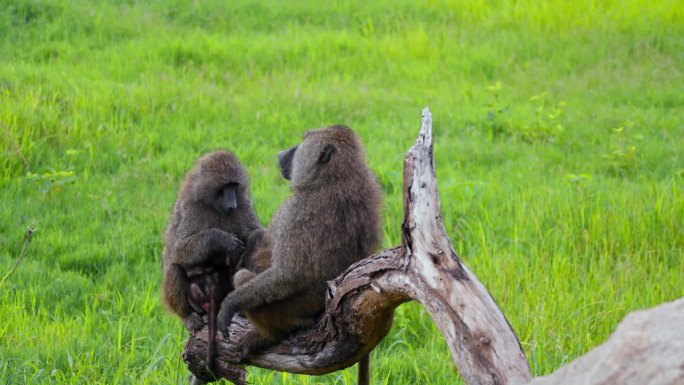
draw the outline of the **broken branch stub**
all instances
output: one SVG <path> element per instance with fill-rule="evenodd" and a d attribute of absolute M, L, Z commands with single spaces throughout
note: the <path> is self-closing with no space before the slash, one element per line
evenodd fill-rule
<path fill-rule="evenodd" d="M 441 220 L 440 203 L 435 175 L 433 152 L 432 117 L 429 110 L 425 107 L 419 137 L 405 158 L 404 173 L 404 204 L 405 216 L 403 228 L 404 244 L 410 254 L 406 271 L 411 290 L 410 297 L 422 303 L 445 338 L 458 371 L 467 384 L 524 384 L 531 380 L 530 369 L 516 334 L 489 293 L 476 277 L 462 262 L 452 247 Z"/>
<path fill-rule="evenodd" d="M 418 140 L 405 156 L 403 193 L 405 214 L 402 229 L 402 246 L 384 250 L 353 265 L 343 274 L 329 283 L 325 313 L 315 326 L 295 334 L 257 356 L 249 357 L 241 363 L 280 371 L 309 374 L 325 374 L 353 365 L 374 348 L 389 331 L 394 308 L 414 298 L 423 304 L 446 339 L 459 372 L 467 384 L 524 384 L 531 380 L 530 370 L 517 337 L 488 291 L 461 261 L 453 249 L 441 221 L 440 206 L 434 168 L 431 112 L 425 107 Z M 244 318 L 236 317 L 227 336 L 219 334 L 217 341 L 216 375 L 241 384 L 242 369 L 230 364 L 239 360 L 235 344 L 252 328 Z M 202 359 L 206 356 L 206 328 L 191 335 L 183 355 L 191 371 L 201 378 L 212 378 L 204 372 Z"/>

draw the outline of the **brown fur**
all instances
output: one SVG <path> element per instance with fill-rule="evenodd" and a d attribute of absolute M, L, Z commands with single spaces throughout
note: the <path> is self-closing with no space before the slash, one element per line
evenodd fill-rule
<path fill-rule="evenodd" d="M 377 249 L 381 236 L 380 219 L 381 191 L 374 175 L 365 163 L 362 145 L 353 130 L 343 126 L 334 126 L 305 132 L 303 143 L 298 146 L 290 163 L 281 161 L 284 176 L 291 178 L 294 194 L 283 203 L 274 216 L 269 229 L 272 266 L 257 275 L 241 271 L 236 275 L 235 288 L 223 301 L 218 319 L 220 328 L 226 328 L 235 312 L 245 311 L 259 331 L 248 336 L 244 343 L 243 354 L 262 348 L 286 336 L 295 329 L 313 324 L 324 310 L 327 282 L 340 274 L 353 263 L 370 255 Z"/>
<path fill-rule="evenodd" d="M 231 153 L 224 151 L 216 151 L 203 156 L 186 176 L 182 185 L 164 236 L 162 297 L 167 309 L 180 317 L 189 330 L 199 330 L 203 325 L 201 314 L 208 315 L 211 336 L 217 332 L 215 320 L 219 303 L 232 288 L 232 276 L 243 253 L 250 253 L 264 233 L 248 195 L 248 178 L 238 159 Z M 227 185 L 233 185 L 235 207 L 227 209 L 220 194 Z M 215 338 L 211 338 L 207 364 L 211 366 Z"/>

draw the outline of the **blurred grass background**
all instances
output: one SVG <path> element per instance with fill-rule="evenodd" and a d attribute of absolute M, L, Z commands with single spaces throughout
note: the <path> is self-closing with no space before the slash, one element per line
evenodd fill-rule
<path fill-rule="evenodd" d="M 305 129 L 338 123 L 350 125 L 363 137 L 369 163 L 385 190 L 384 247 L 396 246 L 400 241 L 402 159 L 418 133 L 421 108 L 429 104 L 434 116 L 436 166 L 445 225 L 458 253 L 491 292 L 519 336 L 535 375 L 546 374 L 603 342 L 627 312 L 684 296 L 684 9 L 679 1 L 509 1 L 332 1 L 315 4 L 305 1 L 170 1 L 0 0 L 0 276 L 9 273 L 19 254 L 27 226 L 38 228 L 18 269 L 2 285 L 0 292 L 0 384 L 182 384 L 187 374 L 180 356 L 186 333 L 178 320 L 165 313 L 159 299 L 162 235 L 182 176 L 202 153 L 221 147 L 235 151 L 251 173 L 253 199 L 264 224 L 290 191 L 277 169 L 275 153 L 298 142 Z M 373 384 L 461 384 L 444 341 L 419 303 L 398 308 L 393 330 L 372 355 Z M 354 384 L 353 368 L 317 378 L 252 369 L 249 380 L 255 384 Z"/>

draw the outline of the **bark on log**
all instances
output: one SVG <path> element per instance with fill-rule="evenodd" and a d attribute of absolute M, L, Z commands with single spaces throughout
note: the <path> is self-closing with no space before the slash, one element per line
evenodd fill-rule
<path fill-rule="evenodd" d="M 355 264 L 329 284 L 326 312 L 316 326 L 299 332 L 260 355 L 248 358 L 243 364 L 292 373 L 325 374 L 350 366 L 374 348 L 390 329 L 393 311 L 400 304 L 413 299 L 423 304 L 446 339 L 459 372 L 467 384 L 525 384 L 531 380 L 530 370 L 517 336 L 488 292 L 473 273 L 463 264 L 453 249 L 441 221 L 440 205 L 434 171 L 432 121 L 430 111 L 425 107 L 418 140 L 406 155 L 404 163 L 404 222 L 402 226 L 402 245 L 376 254 Z M 227 336 L 218 335 L 215 376 L 239 383 L 244 381 L 244 370 L 232 364 L 238 361 L 235 345 L 251 327 L 246 320 L 236 317 Z M 190 336 L 183 355 L 190 370 L 203 380 L 211 378 L 204 370 L 207 336 L 206 328 Z"/>

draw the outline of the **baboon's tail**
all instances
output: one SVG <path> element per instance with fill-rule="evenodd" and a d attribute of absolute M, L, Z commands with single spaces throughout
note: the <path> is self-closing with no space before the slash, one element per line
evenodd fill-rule
<path fill-rule="evenodd" d="M 369 354 L 364 355 L 358 363 L 358 385 L 369 385 L 370 382 L 369 377 Z"/>

